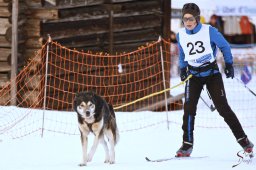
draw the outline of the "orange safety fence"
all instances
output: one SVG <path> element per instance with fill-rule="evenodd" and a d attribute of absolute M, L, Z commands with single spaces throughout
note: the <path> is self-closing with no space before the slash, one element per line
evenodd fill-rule
<path fill-rule="evenodd" d="M 111 103 L 120 117 L 121 131 L 129 131 L 165 123 L 166 122 L 181 125 L 182 121 L 182 115 L 183 95 L 184 85 L 166 92 L 153 95 L 155 93 L 161 92 L 174 86 L 180 82 L 178 72 L 177 53 L 172 53 L 170 42 L 160 38 L 161 40 L 149 43 L 135 51 L 128 53 L 113 55 L 106 54 L 99 52 L 97 54 L 69 49 L 53 41 L 45 44 L 35 55 L 29 64 L 18 74 L 16 78 L 4 86 L 0 92 L 0 134 L 7 134 L 15 138 L 25 136 L 42 130 L 72 135 L 78 134 L 77 123 L 74 118 L 76 114 L 69 114 L 74 111 L 72 107 L 74 96 L 77 92 L 84 91 L 93 91 L 105 98 L 107 102 Z M 231 103 L 241 102 L 248 103 L 251 107 L 234 107 L 235 112 L 239 112 L 244 126 L 251 127 L 255 127 L 256 117 L 254 112 L 255 108 L 255 97 L 251 96 L 241 84 L 235 80 L 230 80 L 224 83 L 233 84 L 234 89 L 227 89 L 227 93 L 235 93 L 240 90 L 245 95 L 240 95 L 235 98 L 231 94 Z M 196 126 L 205 127 L 227 127 L 221 122 L 216 123 L 216 114 L 211 113 L 207 107 L 199 100 L 197 117 L 204 119 Z M 16 96 L 11 97 L 11 83 L 15 83 L 17 89 Z M 241 69 L 244 63 L 238 62 L 234 67 Z M 10 106 L 12 100 L 16 98 L 16 106 Z M 131 103 L 146 96 L 151 96 L 137 102 Z M 139 112 L 144 110 L 156 111 L 158 112 Z M 203 94 L 201 95 L 210 102 L 212 101 Z M 166 117 L 166 113 L 170 118 Z"/>

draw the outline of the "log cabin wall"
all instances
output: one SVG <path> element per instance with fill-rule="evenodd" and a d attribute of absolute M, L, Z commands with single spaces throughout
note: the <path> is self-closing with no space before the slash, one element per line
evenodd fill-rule
<path fill-rule="evenodd" d="M 9 3 L 2 0 L 0 0 L 0 43 L 0 88 L 2 88 L 5 84 L 5 83 L 9 81 L 10 77 L 11 65 L 10 67 L 11 61 L 11 39 L 8 38 L 8 33 L 11 33 L 11 12 Z"/>
<path fill-rule="evenodd" d="M 166 27 L 170 28 L 170 24 L 164 24 L 164 13 L 168 13 L 164 11 L 164 4 L 170 0 L 91 0 L 45 0 L 42 7 L 49 10 L 51 9 L 54 16 L 43 20 L 41 24 L 41 36 L 45 39 L 49 33 L 52 39 L 69 48 L 75 48 L 79 50 L 99 52 L 115 53 L 132 51 L 148 42 L 157 40 L 159 35 L 167 35 L 163 32 Z"/>
<path fill-rule="evenodd" d="M 12 46 L 11 48 L 12 42 L 12 0 L 0 0 L 0 53 L 0 89 L 4 86 L 10 81 L 11 73 L 11 55 Z M 27 9 L 27 7 L 25 3 L 21 2 L 19 8 L 18 29 L 18 46 L 19 46 L 17 59 L 18 61 L 18 70 L 21 70 L 26 63 L 25 62 L 25 57 L 24 53 L 25 51 L 25 47 L 24 46 L 27 39 L 26 33 L 24 29 L 24 25 L 26 21 L 26 17 L 25 12 Z"/>
<path fill-rule="evenodd" d="M 170 20 L 170 0 L 25 0 L 19 1 L 18 36 L 19 43 L 18 48 L 19 52 L 18 59 L 18 65 L 21 70 L 25 62 L 29 60 L 42 45 L 46 40 L 49 33 L 52 39 L 69 48 L 74 48 L 79 50 L 96 52 L 117 53 L 129 52 L 135 50 L 140 46 L 148 42 L 157 40 L 159 35 L 165 38 L 169 38 Z M 11 42 L 12 31 L 11 28 L 11 18 L 12 0 L 0 0 L 0 63 L 0 73 L 5 73 L 10 72 Z"/>
<path fill-rule="evenodd" d="M 112 54 L 134 51 L 139 47 L 149 42 L 156 41 L 160 35 L 166 39 L 169 37 L 170 21 L 170 0 L 23 0 L 19 0 L 19 6 L 18 29 L 18 49 L 19 53 L 18 58 L 18 70 L 22 69 L 24 65 L 34 57 L 37 50 L 41 49 L 42 45 L 46 42 L 48 33 L 53 40 L 68 48 L 86 51 L 101 52 Z M 0 0 L 0 18 L 1 22 L 0 29 L 0 82 L 5 81 L 9 81 L 11 51 L 11 10 L 12 0 Z"/>

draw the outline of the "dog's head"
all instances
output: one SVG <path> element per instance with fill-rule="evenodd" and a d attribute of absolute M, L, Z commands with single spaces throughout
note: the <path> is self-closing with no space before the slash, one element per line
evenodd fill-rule
<path fill-rule="evenodd" d="M 93 92 L 80 92 L 75 95 L 74 104 L 73 106 L 75 111 L 80 115 L 78 116 L 80 116 L 85 119 L 89 119 L 93 118 L 93 117 L 95 113 L 96 106 L 95 95 Z"/>

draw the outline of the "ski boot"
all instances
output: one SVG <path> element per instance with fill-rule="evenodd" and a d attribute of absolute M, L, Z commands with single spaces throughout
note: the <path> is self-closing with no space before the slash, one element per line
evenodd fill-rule
<path fill-rule="evenodd" d="M 176 156 L 174 157 L 189 157 L 192 152 L 193 148 L 193 143 L 187 142 L 186 141 L 184 142 L 183 143 L 180 149 L 176 152 Z"/>
<path fill-rule="evenodd" d="M 253 150 L 254 144 L 246 137 L 242 137 L 244 138 L 241 138 L 237 140 L 238 142 L 241 146 L 246 154 L 247 154 L 251 157 L 255 156 L 253 154 Z"/>

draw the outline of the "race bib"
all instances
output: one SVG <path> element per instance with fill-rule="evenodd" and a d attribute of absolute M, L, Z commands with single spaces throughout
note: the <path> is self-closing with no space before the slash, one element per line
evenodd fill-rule
<path fill-rule="evenodd" d="M 202 24 L 202 27 L 198 33 L 194 34 L 187 34 L 185 28 L 181 29 L 179 32 L 179 36 L 180 44 L 184 52 L 185 56 L 185 61 L 188 61 L 189 64 L 193 66 L 199 66 L 207 62 L 213 62 L 215 59 L 213 55 L 213 53 L 210 42 L 209 25 Z"/>

